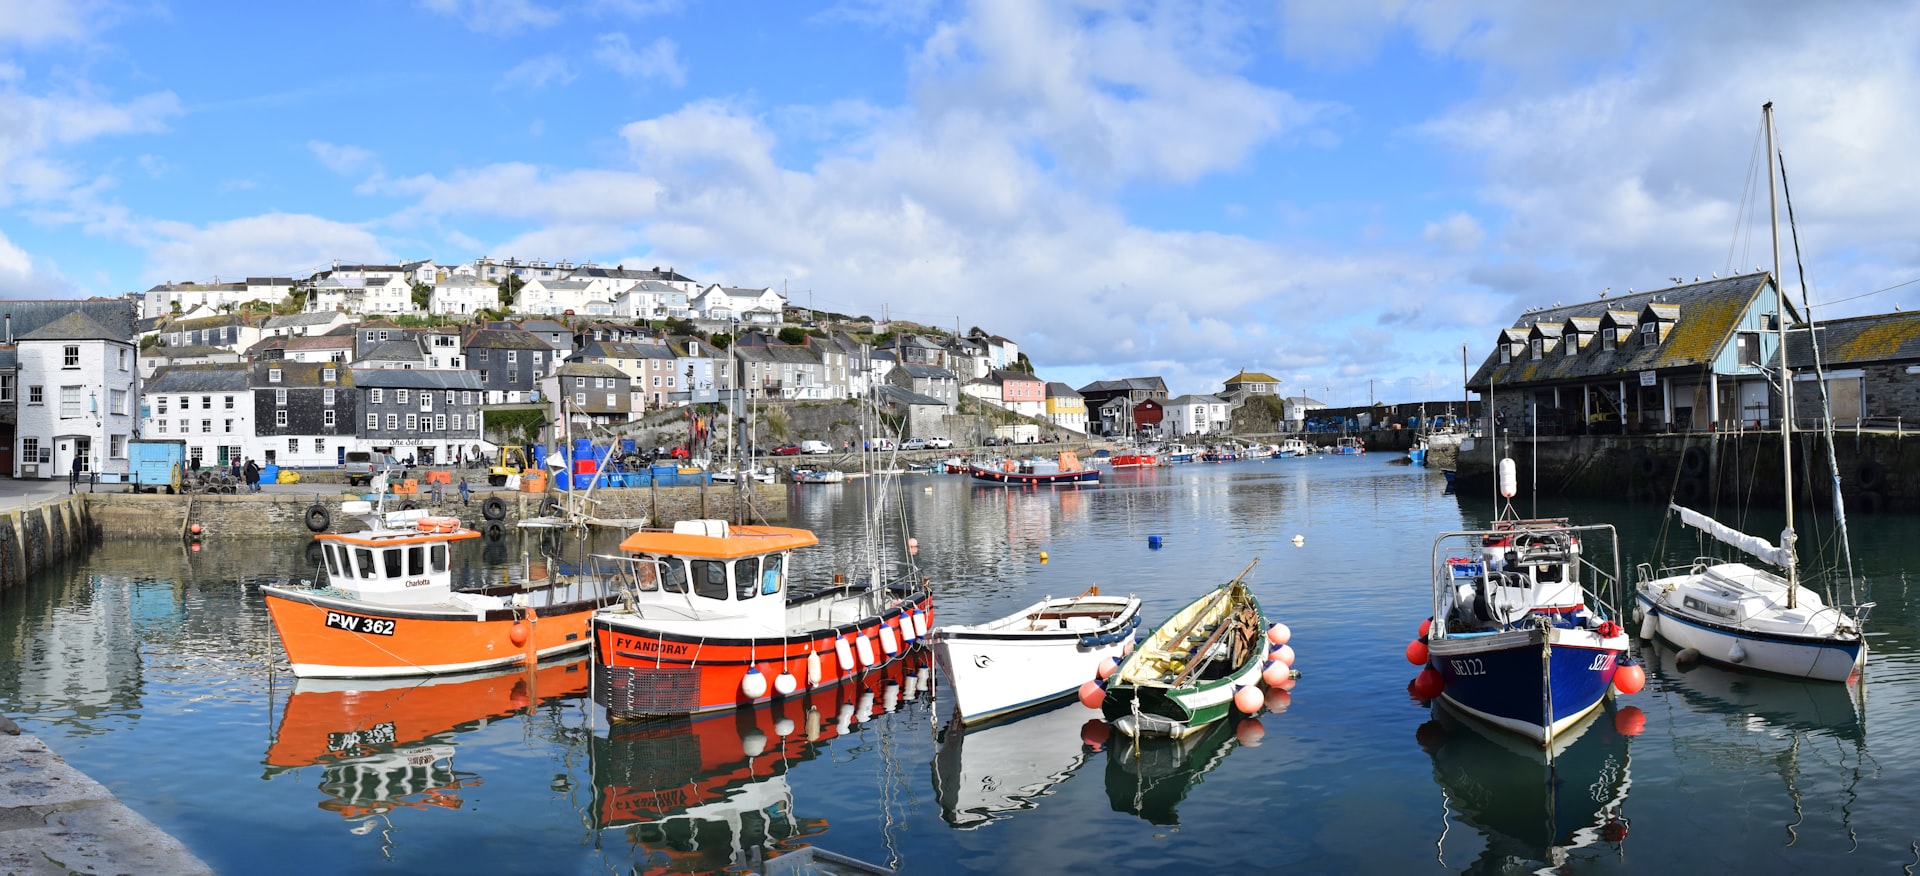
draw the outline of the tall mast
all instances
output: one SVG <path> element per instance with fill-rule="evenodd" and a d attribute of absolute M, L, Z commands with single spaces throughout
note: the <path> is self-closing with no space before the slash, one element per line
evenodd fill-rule
<path fill-rule="evenodd" d="M 1780 544 L 1786 560 L 1788 609 L 1795 609 L 1798 586 L 1795 550 L 1791 433 L 1792 415 L 1792 374 L 1787 357 L 1784 293 L 1780 277 L 1780 249 L 1777 216 L 1776 154 L 1774 140 L 1773 105 L 1770 101 L 1762 106 L 1766 130 L 1770 219 L 1773 261 L 1772 279 L 1776 298 L 1776 327 L 1782 400 L 1780 429 L 1782 444 L 1782 466 L 1784 490 L 1785 523 Z"/>

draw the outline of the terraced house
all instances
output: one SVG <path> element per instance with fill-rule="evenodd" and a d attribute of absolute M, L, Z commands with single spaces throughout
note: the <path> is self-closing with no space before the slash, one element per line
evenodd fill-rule
<path fill-rule="evenodd" d="M 353 372 L 358 408 L 364 423 L 357 436 L 366 449 L 425 464 L 447 463 L 457 458 L 458 452 L 480 441 L 483 429 L 481 410 L 485 398 L 477 375 L 470 371 L 428 370 L 359 369 Z"/>
<path fill-rule="evenodd" d="M 519 403 L 533 400 L 539 389 L 539 381 L 556 361 L 554 348 L 535 334 L 515 328 L 490 328 L 474 332 L 465 343 L 467 368 L 477 373 L 479 386 L 486 394 L 486 404 Z"/>
<path fill-rule="evenodd" d="M 259 442 L 258 458 L 265 464 L 288 466 L 322 466 L 339 464 L 348 449 L 355 449 L 355 417 L 358 407 L 352 370 L 334 362 L 305 363 L 281 360 L 256 362 L 249 369 L 249 388 L 252 394 L 254 429 Z"/>

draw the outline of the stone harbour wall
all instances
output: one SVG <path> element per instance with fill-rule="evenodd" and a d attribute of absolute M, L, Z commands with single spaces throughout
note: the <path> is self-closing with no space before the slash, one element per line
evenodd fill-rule
<path fill-rule="evenodd" d="M 0 591 L 18 586 L 52 565 L 83 552 L 99 534 L 84 495 L 71 495 L 48 501 L 40 505 L 0 513 Z"/>

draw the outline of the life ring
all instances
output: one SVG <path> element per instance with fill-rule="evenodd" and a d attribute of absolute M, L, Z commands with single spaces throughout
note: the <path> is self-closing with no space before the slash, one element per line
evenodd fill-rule
<path fill-rule="evenodd" d="M 1862 462 L 1858 465 L 1856 472 L 1856 480 L 1861 489 L 1871 491 L 1879 490 L 1885 486 L 1886 471 L 1884 465 L 1876 460 L 1869 459 Z"/>
<path fill-rule="evenodd" d="M 483 531 L 486 538 L 490 541 L 500 541 L 504 536 L 505 528 L 498 520 L 488 522 L 485 526 Z"/>
<path fill-rule="evenodd" d="M 507 510 L 504 500 L 497 496 L 489 496 L 483 501 L 482 510 L 484 518 L 491 521 L 498 521 L 504 519 Z"/>
<path fill-rule="evenodd" d="M 1675 500 L 1684 505 L 1693 505 L 1698 503 L 1704 494 L 1705 490 L 1704 483 L 1700 479 L 1689 477 L 1680 480 L 1677 484 L 1675 490 Z"/>
<path fill-rule="evenodd" d="M 423 533 L 450 533 L 459 528 L 460 522 L 457 517 L 442 516 L 440 517 L 421 517 L 416 522 L 416 530 Z"/>
<path fill-rule="evenodd" d="M 330 512 L 322 505 L 316 502 L 306 510 L 305 522 L 310 531 L 317 533 L 326 531 L 330 525 Z"/>
<path fill-rule="evenodd" d="M 1703 448 L 1695 446 L 1685 448 L 1681 458 L 1681 469 L 1684 474 L 1693 477 L 1697 477 L 1706 473 L 1708 461 L 1707 455 Z"/>

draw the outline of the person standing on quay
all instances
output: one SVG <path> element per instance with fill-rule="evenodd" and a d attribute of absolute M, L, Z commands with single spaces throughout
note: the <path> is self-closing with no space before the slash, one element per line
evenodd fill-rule
<path fill-rule="evenodd" d="M 463 505 L 470 505 L 470 494 L 471 490 L 467 480 L 463 475 L 459 483 L 458 489 Z"/>
<path fill-rule="evenodd" d="M 81 455 L 76 453 L 72 461 L 70 479 L 70 494 L 76 492 L 79 478 L 82 470 L 83 464 Z"/>
<path fill-rule="evenodd" d="M 259 466 L 253 459 L 247 458 L 243 467 L 244 479 L 249 492 L 256 493 L 260 491 L 259 485 L 261 473 Z"/>

